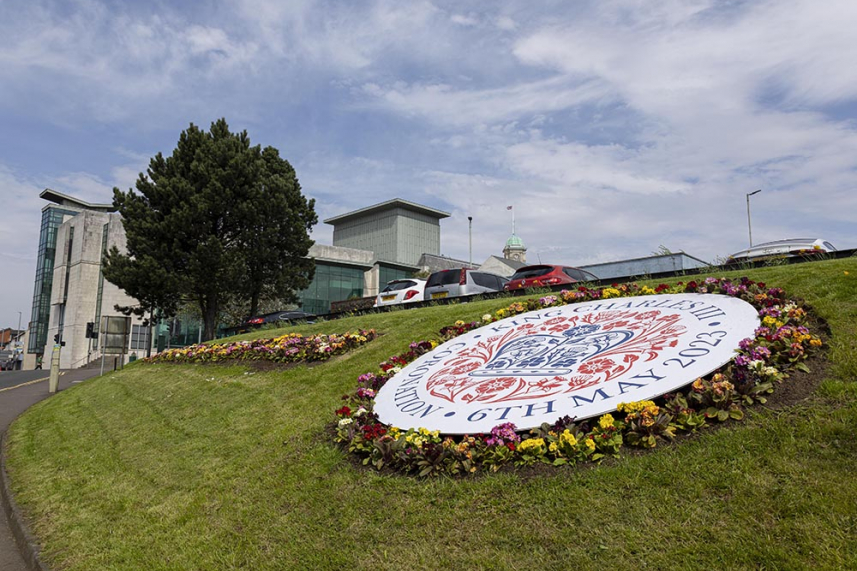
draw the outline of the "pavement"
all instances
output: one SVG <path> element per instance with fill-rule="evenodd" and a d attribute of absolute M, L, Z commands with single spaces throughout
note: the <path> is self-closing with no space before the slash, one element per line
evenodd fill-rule
<path fill-rule="evenodd" d="M 0 371 L 0 434 L 4 434 L 7 429 L 16 418 L 31 406 L 51 396 L 48 390 L 48 370 L 37 370 L 33 371 Z M 36 569 L 46 569 L 38 559 L 38 547 L 34 539 L 22 525 L 21 518 L 15 507 L 8 504 L 3 493 L 4 516 L 0 517 L 0 571 L 32 571 Z M 80 382 L 99 375 L 100 368 L 62 371 L 59 380 L 58 392 Z M 5 474 L 3 474 L 1 485 L 5 484 Z"/>

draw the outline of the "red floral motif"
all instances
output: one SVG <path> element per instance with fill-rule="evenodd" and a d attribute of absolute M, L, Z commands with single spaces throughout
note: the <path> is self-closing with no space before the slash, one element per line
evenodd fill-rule
<path fill-rule="evenodd" d="M 606 372 L 611 370 L 616 364 L 612 359 L 606 358 L 598 358 L 584 363 L 577 369 L 579 372 L 590 375 Z"/>
<path fill-rule="evenodd" d="M 626 372 L 637 360 L 652 361 L 665 348 L 677 345 L 678 339 L 685 331 L 685 327 L 677 324 L 680 315 L 663 315 L 657 310 L 641 312 L 620 309 L 591 314 L 554 317 L 541 323 L 527 323 L 497 336 L 493 336 L 461 351 L 444 363 L 444 368 L 434 373 L 425 385 L 429 393 L 450 402 L 484 402 L 493 403 L 532 399 L 571 392 L 612 380 Z M 631 331 L 635 334 L 628 341 L 604 351 L 583 362 L 568 376 L 545 377 L 536 379 L 520 377 L 480 377 L 467 374 L 489 363 L 500 348 L 516 339 L 537 334 L 556 335 L 579 325 L 600 325 L 599 331 Z"/>

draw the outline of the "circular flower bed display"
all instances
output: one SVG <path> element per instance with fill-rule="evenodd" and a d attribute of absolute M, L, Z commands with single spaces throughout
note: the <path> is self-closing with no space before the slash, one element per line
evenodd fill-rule
<path fill-rule="evenodd" d="M 598 289 L 581 288 L 516 303 L 471 323 L 460 322 L 440 330 L 440 339 L 412 342 L 408 351 L 381 363 L 380 370 L 360 375 L 356 392 L 343 397 L 347 403 L 336 411 L 335 440 L 362 459 L 363 464 L 423 476 L 472 473 L 482 470 L 496 470 L 505 465 L 526 466 L 541 463 L 560 465 L 599 460 L 609 455 L 617 455 L 623 445 L 653 448 L 659 440 L 672 440 L 677 434 L 694 432 L 707 424 L 743 418 L 745 407 L 764 400 L 792 369 L 807 369 L 803 362 L 810 350 L 822 346 L 819 338 L 811 334 L 805 325 L 806 311 L 795 301 L 786 298 L 783 290 L 743 278 L 737 281 L 709 277 L 703 281 L 649 287 L 630 284 Z M 502 422 L 481 433 L 450 435 L 424 427 L 402 428 L 380 422 L 374 409 L 376 393 L 402 368 L 446 341 L 502 319 L 530 311 L 609 298 L 684 293 L 718 294 L 742 299 L 755 307 L 760 325 L 738 344 L 735 358 L 712 371 L 656 399 L 618 402 L 613 412 L 580 422 L 568 415 L 545 422 L 523 434 L 512 422 Z"/>
<path fill-rule="evenodd" d="M 363 330 L 353 333 L 324 335 L 322 334 L 305 337 L 295 332 L 271 339 L 257 339 L 250 341 L 240 341 L 221 344 L 197 344 L 181 348 L 166 350 L 143 361 L 154 363 L 206 363 L 232 361 L 269 361 L 277 363 L 319 362 L 344 353 L 373 340 L 376 336 L 374 330 Z"/>
<path fill-rule="evenodd" d="M 405 429 L 424 427 L 447 434 L 470 434 L 489 431 L 499 423 L 513 422 L 519 429 L 532 429 L 566 414 L 582 420 L 617 410 L 618 404 L 632 400 L 648 400 L 682 387 L 731 361 L 740 341 L 752 335 L 759 324 L 758 312 L 751 304 L 739 298 L 706 293 L 679 293 L 659 296 L 638 296 L 545 307 L 496 321 L 451 339 L 397 372 L 376 395 L 374 409 L 381 422 Z"/>

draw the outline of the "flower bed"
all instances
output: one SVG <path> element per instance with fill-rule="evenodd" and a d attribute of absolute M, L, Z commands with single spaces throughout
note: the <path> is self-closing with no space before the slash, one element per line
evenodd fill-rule
<path fill-rule="evenodd" d="M 270 361 L 280 363 L 314 362 L 323 361 L 360 346 L 374 339 L 376 335 L 374 330 L 362 330 L 356 333 L 304 336 L 296 333 L 292 333 L 271 339 L 260 339 L 219 344 L 200 344 L 165 351 L 144 360 L 153 363 L 205 363 L 231 361 Z"/>
<path fill-rule="evenodd" d="M 465 474 L 498 469 L 506 465 L 527 466 L 539 463 L 559 465 L 598 461 L 607 456 L 617 456 L 622 446 L 653 448 L 659 441 L 672 440 L 680 433 L 692 433 L 711 423 L 743 419 L 745 407 L 764 401 L 793 369 L 808 370 L 803 362 L 811 351 L 823 343 L 806 328 L 806 312 L 797 301 L 787 299 L 782 288 L 770 288 L 745 278 L 735 281 L 719 278 L 708 278 L 702 281 L 652 287 L 625 284 L 596 289 L 584 288 L 517 302 L 473 322 L 459 322 L 441 329 L 439 340 L 412 342 L 407 351 L 380 364 L 380 370 L 360 375 L 356 392 L 342 397 L 347 403 L 336 411 L 335 440 L 362 459 L 362 463 L 378 469 L 390 469 L 423 477 L 442 474 Z M 602 299 L 664 293 L 714 293 L 739 297 L 758 309 L 761 322 L 754 337 L 741 341 L 734 360 L 706 377 L 697 379 L 686 388 L 651 401 L 621 403 L 616 413 L 578 422 L 567 416 L 521 435 L 511 422 L 496 426 L 489 433 L 451 437 L 424 428 L 404 430 L 381 423 L 373 410 L 375 393 L 401 368 L 444 341 L 500 319 L 521 313 L 548 307 Z"/>

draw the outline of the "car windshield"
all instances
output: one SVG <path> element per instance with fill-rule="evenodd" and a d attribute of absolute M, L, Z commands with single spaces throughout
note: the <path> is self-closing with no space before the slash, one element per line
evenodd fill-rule
<path fill-rule="evenodd" d="M 445 270 L 432 274 L 429 278 L 426 287 L 455 284 L 459 282 L 461 270 Z"/>
<path fill-rule="evenodd" d="M 513 280 L 520 279 L 524 279 L 543 276 L 549 273 L 553 270 L 553 266 L 530 266 L 528 267 L 522 268 L 515 272 L 511 279 Z"/>
<path fill-rule="evenodd" d="M 408 280 L 404 280 L 402 281 L 397 281 L 386 284 L 388 285 L 381 291 L 386 292 L 390 292 L 403 290 L 415 286 L 416 282 Z"/>

